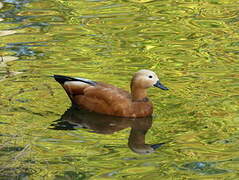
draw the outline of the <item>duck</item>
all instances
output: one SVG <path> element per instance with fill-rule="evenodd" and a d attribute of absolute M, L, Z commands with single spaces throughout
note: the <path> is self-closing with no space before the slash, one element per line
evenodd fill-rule
<path fill-rule="evenodd" d="M 85 109 L 89 111 L 112 116 L 137 118 L 151 116 L 153 112 L 153 104 L 147 96 L 147 89 L 151 87 L 155 87 L 164 90 L 170 90 L 161 83 L 156 73 L 150 70 L 145 69 L 141 69 L 134 74 L 131 80 L 130 87 L 131 93 L 124 90 L 113 85 L 102 82 L 98 82 L 84 78 L 64 76 L 62 75 L 54 75 L 55 80 L 63 87 L 66 93 L 74 106 Z"/>

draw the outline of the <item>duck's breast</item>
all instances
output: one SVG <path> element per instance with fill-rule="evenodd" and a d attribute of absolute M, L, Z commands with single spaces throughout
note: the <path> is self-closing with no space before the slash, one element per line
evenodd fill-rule
<path fill-rule="evenodd" d="M 141 102 L 136 102 L 138 101 L 132 103 L 133 109 L 133 111 L 136 117 L 146 117 L 152 115 L 153 111 L 153 104 L 149 101 L 143 102 L 145 101 Z"/>

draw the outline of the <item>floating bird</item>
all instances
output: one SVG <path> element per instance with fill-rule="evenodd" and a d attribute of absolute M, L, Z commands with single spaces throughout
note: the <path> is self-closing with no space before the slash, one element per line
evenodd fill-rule
<path fill-rule="evenodd" d="M 60 83 L 65 90 L 67 94 L 71 100 L 73 104 L 80 108 L 81 108 L 98 113 L 103 114 L 114 116 L 125 117 L 132 117 L 136 118 L 141 117 L 146 117 L 152 115 L 153 111 L 153 105 L 148 98 L 146 90 L 151 87 L 157 87 L 163 90 L 168 90 L 168 88 L 161 84 L 157 75 L 152 71 L 143 69 L 135 73 L 131 81 L 131 93 L 124 90 L 116 87 L 112 85 L 100 82 L 96 82 L 88 79 L 72 77 L 65 76 L 59 75 L 54 75 L 55 80 Z"/>

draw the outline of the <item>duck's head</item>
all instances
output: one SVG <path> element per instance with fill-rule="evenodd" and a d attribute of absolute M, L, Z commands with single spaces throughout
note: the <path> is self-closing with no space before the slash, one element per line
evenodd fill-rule
<path fill-rule="evenodd" d="M 163 90 L 168 90 L 168 88 L 164 86 L 164 85 L 160 83 L 158 76 L 152 71 L 143 69 L 144 70 L 138 70 L 140 71 L 136 72 L 132 79 L 131 84 L 131 89 L 133 86 L 141 89 L 145 89 L 151 87 L 157 87 Z"/>

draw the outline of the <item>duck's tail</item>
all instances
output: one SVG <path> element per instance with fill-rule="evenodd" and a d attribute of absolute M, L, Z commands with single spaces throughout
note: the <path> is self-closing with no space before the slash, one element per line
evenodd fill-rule
<path fill-rule="evenodd" d="M 96 82 L 89 80 L 90 79 L 80 78 L 72 77 L 60 75 L 53 75 L 53 76 L 57 82 L 58 82 L 63 85 L 65 82 L 70 81 L 78 81 L 83 82 L 87 84 L 95 86 L 96 84 Z"/>
<path fill-rule="evenodd" d="M 58 75 L 53 75 L 53 76 L 57 82 L 60 82 L 58 83 L 63 84 L 67 81 L 78 81 L 76 79 L 68 76 Z"/>

